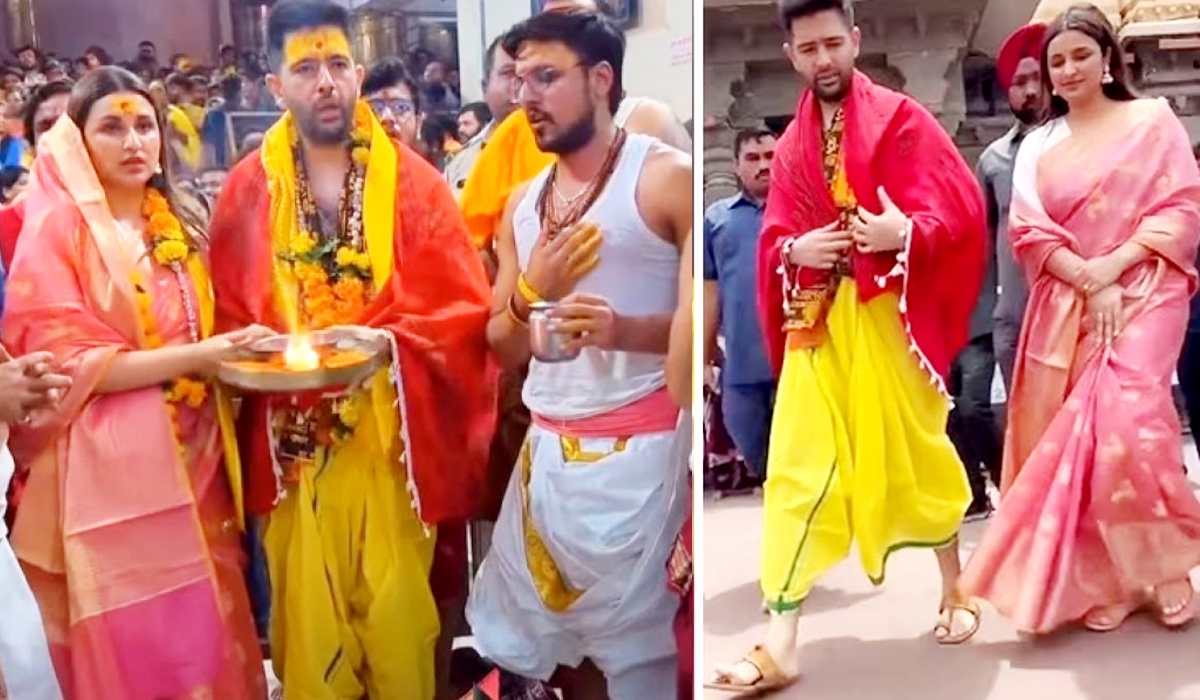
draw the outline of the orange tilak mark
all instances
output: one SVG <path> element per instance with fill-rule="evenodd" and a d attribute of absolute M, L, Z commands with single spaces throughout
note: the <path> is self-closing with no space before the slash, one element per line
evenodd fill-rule
<path fill-rule="evenodd" d="M 127 97 L 118 99 L 114 102 L 114 106 L 117 112 L 125 116 L 134 116 L 137 112 L 137 108 L 136 101 L 132 98 Z"/>
<path fill-rule="evenodd" d="M 311 59 L 321 61 L 338 56 L 348 58 L 352 56 L 349 40 L 340 29 L 333 27 L 325 27 L 309 31 L 297 32 L 289 36 L 285 43 L 284 56 L 285 65 L 292 66 L 302 61 Z"/>

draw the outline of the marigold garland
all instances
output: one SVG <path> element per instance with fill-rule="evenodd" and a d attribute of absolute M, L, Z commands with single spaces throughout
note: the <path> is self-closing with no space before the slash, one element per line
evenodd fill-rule
<path fill-rule="evenodd" d="M 142 212 L 146 219 L 146 234 L 152 247 L 152 258 L 161 266 L 171 268 L 182 280 L 181 265 L 192 253 L 180 222 L 171 210 L 168 201 L 157 189 L 147 189 Z M 154 314 L 151 287 L 140 270 L 135 268 L 131 276 L 135 294 L 135 299 L 144 334 L 143 343 L 147 349 L 157 349 L 165 346 Z M 164 387 L 164 398 L 171 404 L 185 404 L 194 409 L 200 408 L 207 398 L 207 386 L 205 382 L 186 377 L 180 377 Z M 189 301 L 185 298 L 185 306 L 188 310 L 189 329 L 193 342 L 199 342 L 198 320 L 192 317 L 194 312 Z M 168 409 L 177 438 L 180 438 L 176 411 L 173 405 L 169 405 Z M 181 293 L 186 295 L 187 291 L 181 287 Z"/>
<path fill-rule="evenodd" d="M 308 187 L 297 136 L 293 138 L 300 181 L 298 196 L 299 227 L 289 242 L 288 249 L 279 256 L 289 262 L 298 284 L 301 307 L 306 327 L 311 330 L 355 323 L 359 320 L 369 300 L 370 289 L 371 257 L 365 250 L 362 232 L 362 191 L 366 165 L 370 156 L 370 123 L 357 123 L 350 144 L 352 163 L 343 195 L 341 228 L 333 238 L 325 239 L 311 229 L 320 223 Z"/>
<path fill-rule="evenodd" d="M 339 224 L 337 230 L 320 233 L 323 226 L 310 190 L 298 134 L 292 133 L 291 138 L 297 176 L 297 223 L 286 250 L 277 253 L 280 259 L 288 263 L 296 280 L 303 325 L 308 331 L 360 322 L 373 291 L 371 256 L 366 252 L 363 225 L 363 193 L 366 169 L 369 161 L 372 126 L 368 120 L 358 120 L 351 135 L 349 147 L 351 162 L 339 205 Z M 357 393 L 325 404 L 323 416 L 314 420 L 318 427 L 315 433 L 318 443 L 342 443 L 352 437 L 361 417 L 362 408 Z"/>

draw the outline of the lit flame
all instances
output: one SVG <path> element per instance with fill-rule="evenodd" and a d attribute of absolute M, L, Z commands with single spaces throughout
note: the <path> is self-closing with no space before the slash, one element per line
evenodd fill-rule
<path fill-rule="evenodd" d="M 311 344 L 309 336 L 305 335 L 291 335 L 284 356 L 285 365 L 290 370 L 303 372 L 317 369 L 320 365 L 320 357 Z"/>

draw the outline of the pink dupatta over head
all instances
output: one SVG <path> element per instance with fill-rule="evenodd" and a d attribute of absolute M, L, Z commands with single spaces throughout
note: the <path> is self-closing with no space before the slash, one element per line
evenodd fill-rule
<path fill-rule="evenodd" d="M 222 525 L 204 521 L 202 511 L 232 513 L 226 486 L 222 491 L 221 450 L 210 401 L 197 411 L 179 407 L 182 444 L 177 443 L 160 386 L 106 395 L 95 392 L 108 365 L 119 352 L 140 349 L 141 328 L 131 280 L 136 261 L 115 222 L 77 126 L 65 117 L 40 140 L 27 200 L 25 226 L 10 275 L 2 338 L 14 355 L 49 350 L 59 370 L 74 378 L 71 390 L 55 410 L 36 414 L 31 424 L 13 431 L 12 448 L 18 460 L 32 470 L 12 541 L 39 599 L 58 673 L 69 698 L 167 698 L 215 687 L 231 652 L 222 617 L 241 605 L 222 600 L 210 542 Z M 178 278 L 157 265 L 149 279 L 159 331 L 167 344 L 190 342 Z"/>

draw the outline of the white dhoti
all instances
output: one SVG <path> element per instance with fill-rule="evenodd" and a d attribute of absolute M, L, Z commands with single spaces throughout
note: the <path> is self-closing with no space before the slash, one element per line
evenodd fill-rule
<path fill-rule="evenodd" d="M 0 674 L 3 680 L 0 690 L 6 689 L 7 695 L 0 691 L 0 697 L 7 697 L 17 700 L 61 700 L 61 694 L 50 658 L 38 604 L 30 590 L 7 538 L 7 532 L 2 520 L 6 510 L 5 495 L 14 470 L 12 457 L 4 443 L 0 440 Z"/>
<path fill-rule="evenodd" d="M 609 696 L 615 700 L 675 697 L 676 649 L 671 625 L 680 601 L 667 585 L 667 561 L 686 514 L 689 423 L 683 420 L 676 431 L 646 434 L 618 440 L 613 438 L 573 440 L 536 425 L 531 428 L 507 491 L 490 549 L 472 587 L 467 613 L 480 653 L 506 669 L 530 678 L 547 680 L 559 665 L 574 667 L 589 657 L 607 677 Z"/>

